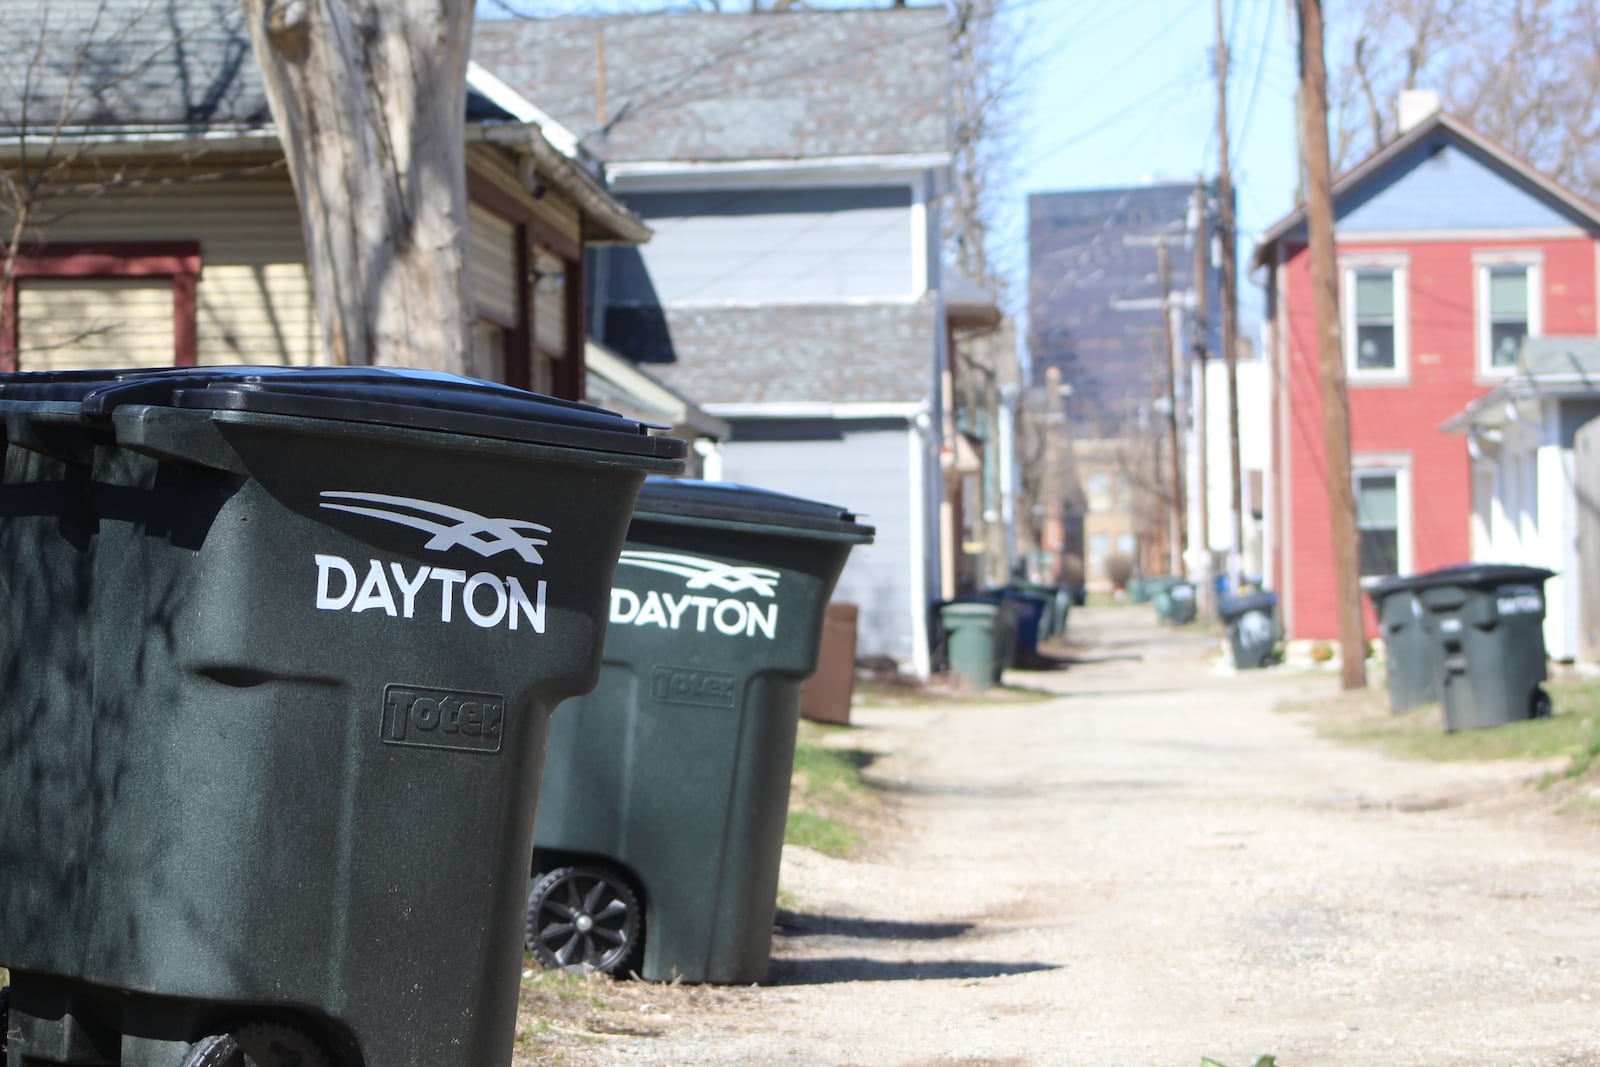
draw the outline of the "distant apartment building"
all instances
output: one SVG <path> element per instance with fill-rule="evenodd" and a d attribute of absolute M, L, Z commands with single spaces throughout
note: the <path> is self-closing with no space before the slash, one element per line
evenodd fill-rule
<path fill-rule="evenodd" d="M 1086 583 L 1095 589 L 1110 584 L 1105 565 L 1117 556 L 1129 557 L 1142 572 L 1164 571 L 1170 557 L 1159 494 L 1169 488 L 1172 456 L 1160 454 L 1165 417 L 1167 364 L 1162 331 L 1173 331 L 1177 354 L 1180 419 L 1187 410 L 1195 261 L 1191 232 L 1196 222 L 1196 189 L 1193 183 L 1164 183 L 1134 187 L 1035 194 L 1029 197 L 1029 345 L 1035 384 L 1056 368 L 1065 387 L 1060 399 L 1072 443 L 1074 485 L 1063 495 L 1078 512 L 1065 515 L 1066 552 L 1083 560 Z M 1158 245 L 1167 245 L 1169 300 L 1164 317 Z M 1208 269 L 1207 300 L 1214 306 L 1220 289 L 1214 267 Z"/>

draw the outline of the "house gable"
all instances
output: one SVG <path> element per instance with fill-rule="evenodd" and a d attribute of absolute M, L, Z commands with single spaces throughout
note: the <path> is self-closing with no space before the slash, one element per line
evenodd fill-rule
<path fill-rule="evenodd" d="M 1441 127 L 1399 155 L 1388 167 L 1336 201 L 1337 228 L 1341 234 L 1481 230 L 1555 230 L 1594 225 L 1533 189 L 1507 167 L 1467 147 Z"/>

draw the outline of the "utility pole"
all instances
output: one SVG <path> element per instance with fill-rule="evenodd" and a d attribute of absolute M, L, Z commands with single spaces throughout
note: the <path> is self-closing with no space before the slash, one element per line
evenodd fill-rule
<path fill-rule="evenodd" d="M 1216 43 L 1217 118 L 1219 151 L 1218 204 L 1217 228 L 1221 244 L 1221 340 L 1226 369 L 1229 418 L 1232 531 L 1232 550 L 1229 561 L 1230 584 L 1235 594 L 1239 591 L 1242 568 L 1243 538 L 1242 490 L 1237 372 L 1237 284 L 1236 239 L 1227 114 L 1227 87 L 1230 59 L 1223 25 L 1222 0 L 1214 0 Z"/>
<path fill-rule="evenodd" d="M 1326 75 L 1321 0 L 1297 0 L 1300 29 L 1300 63 L 1307 215 L 1317 331 L 1327 486 L 1343 688 L 1347 690 L 1366 687 L 1364 632 L 1360 599 L 1357 530 L 1351 464 L 1347 389 L 1339 322 L 1331 170 L 1327 128 Z"/>
<path fill-rule="evenodd" d="M 1195 227 L 1193 237 L 1193 289 L 1195 302 L 1192 345 L 1194 360 L 1198 370 L 1194 387 L 1194 416 L 1196 431 L 1198 517 L 1200 561 L 1198 577 L 1200 581 L 1200 609 L 1208 618 L 1212 616 L 1214 589 L 1211 570 L 1208 463 L 1209 432 L 1207 410 L 1207 362 L 1209 335 L 1209 315 L 1207 277 L 1210 261 L 1210 242 L 1205 187 L 1202 179 L 1197 178 L 1195 190 Z"/>
<path fill-rule="evenodd" d="M 1183 473 L 1179 443 L 1177 392 L 1178 367 L 1172 328 L 1171 299 L 1171 272 L 1169 250 L 1165 242 L 1157 245 L 1162 322 L 1163 353 L 1166 375 L 1167 424 L 1171 473 L 1171 505 L 1169 511 L 1169 573 L 1177 577 L 1186 573 L 1183 560 L 1185 548 Z"/>
<path fill-rule="evenodd" d="M 1170 476 L 1157 463 L 1154 485 L 1158 487 L 1165 481 L 1170 481 L 1170 504 L 1166 533 L 1166 555 L 1170 574 L 1181 577 L 1185 572 L 1184 559 L 1186 544 L 1184 473 L 1179 433 L 1179 417 L 1177 397 L 1178 357 L 1173 332 L 1173 318 L 1170 249 L 1186 240 L 1182 234 L 1162 233 L 1124 236 L 1124 245 L 1130 247 L 1154 247 L 1157 251 L 1160 295 L 1153 308 L 1159 311 L 1162 325 L 1161 348 L 1152 357 L 1152 408 L 1166 404 L 1167 435 L 1171 462 Z M 1125 310 L 1150 310 L 1147 298 L 1113 302 L 1113 307 Z M 1159 455 L 1160 449 L 1158 439 L 1154 448 Z"/>

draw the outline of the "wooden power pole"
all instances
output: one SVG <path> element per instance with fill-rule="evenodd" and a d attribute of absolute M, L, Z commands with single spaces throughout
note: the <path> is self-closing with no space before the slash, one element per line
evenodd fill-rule
<path fill-rule="evenodd" d="M 1209 312 L 1207 279 L 1210 263 L 1210 231 L 1204 183 L 1197 178 L 1195 193 L 1195 214 L 1193 284 L 1195 307 L 1192 323 L 1193 358 L 1199 372 L 1195 376 L 1193 406 L 1197 470 L 1198 524 L 1201 561 L 1198 577 L 1201 581 L 1200 608 L 1207 618 L 1212 616 L 1214 587 L 1210 546 L 1209 485 L 1208 458 L 1209 432 L 1207 409 L 1207 359 L 1209 340 Z"/>
<path fill-rule="evenodd" d="M 1167 408 L 1166 414 L 1171 474 L 1171 496 L 1169 512 L 1169 573 L 1177 577 L 1184 574 L 1185 538 L 1183 476 L 1179 438 L 1177 395 L 1178 364 L 1172 326 L 1170 255 L 1167 244 L 1157 244 L 1159 281 L 1161 293 L 1162 336 Z"/>
<path fill-rule="evenodd" d="M 1320 0 L 1297 0 L 1300 29 L 1300 63 L 1307 215 L 1317 331 L 1327 487 L 1343 689 L 1358 689 L 1366 686 L 1365 649 L 1359 585 L 1359 564 L 1345 369 L 1339 319 L 1330 156 L 1327 129 L 1327 104 L 1322 11 Z"/>
<path fill-rule="evenodd" d="M 1235 208 L 1231 173 L 1227 107 L 1227 84 L 1230 60 L 1223 23 L 1222 0 L 1214 0 L 1216 47 L 1217 120 L 1219 149 L 1218 204 L 1217 230 L 1221 244 L 1221 340 L 1226 370 L 1229 425 L 1232 526 L 1233 544 L 1229 562 L 1230 583 L 1234 592 L 1239 592 L 1244 548 L 1238 388 L 1237 383 L 1237 281 Z"/>

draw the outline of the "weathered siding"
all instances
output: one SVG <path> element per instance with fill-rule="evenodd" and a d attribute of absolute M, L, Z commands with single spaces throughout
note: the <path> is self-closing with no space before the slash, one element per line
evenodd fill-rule
<path fill-rule="evenodd" d="M 914 637 L 908 607 L 912 599 L 912 583 L 922 564 L 913 557 L 911 483 L 909 429 L 881 424 L 855 432 L 840 432 L 841 423 L 737 424 L 725 451 L 723 479 L 836 504 L 856 512 L 877 529 L 874 544 L 854 548 L 833 599 L 859 604 L 858 649 L 859 656 L 888 656 L 903 664 L 913 662 Z"/>
<path fill-rule="evenodd" d="M 790 303 L 820 300 L 906 298 L 914 294 L 912 193 L 909 187 L 848 187 L 821 189 L 724 190 L 686 193 L 639 193 L 626 195 L 627 204 L 647 220 L 656 235 L 640 251 L 661 303 L 740 301 Z"/>
<path fill-rule="evenodd" d="M 516 234 L 514 225 L 474 203 L 469 208 L 469 262 L 470 289 L 476 302 L 478 313 L 503 324 L 513 326 L 517 323 L 518 309 L 516 282 Z"/>

